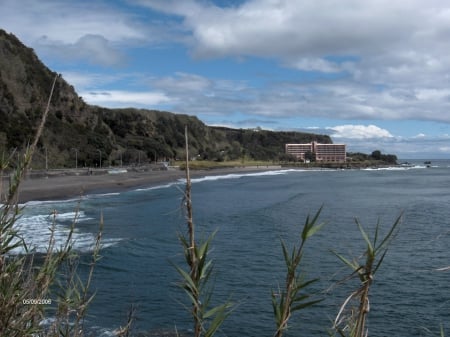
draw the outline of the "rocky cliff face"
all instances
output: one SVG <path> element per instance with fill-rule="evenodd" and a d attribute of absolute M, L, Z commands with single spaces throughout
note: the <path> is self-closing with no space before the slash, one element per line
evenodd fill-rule
<path fill-rule="evenodd" d="M 308 142 L 314 140 L 328 143 L 332 141 L 328 136 L 291 132 L 273 132 L 261 130 L 242 130 L 208 127 L 196 117 L 151 110 L 125 109 L 108 109 L 86 104 L 70 84 L 60 77 L 56 83 L 45 131 L 40 140 L 38 150 L 34 159 L 34 168 L 43 167 L 46 155 L 50 167 L 70 167 L 74 165 L 74 159 L 76 154 L 80 166 L 97 166 L 101 158 L 104 164 L 113 165 L 121 159 L 123 163 L 129 164 L 151 160 L 182 157 L 184 145 L 184 129 L 187 124 L 189 130 L 191 153 L 205 159 L 214 160 L 238 159 L 244 156 L 262 160 L 275 159 L 283 154 L 285 142 Z M 46 105 L 54 78 L 57 74 L 46 67 L 37 57 L 32 49 L 25 46 L 15 36 L 0 29 L 0 153 L 9 153 L 14 149 L 20 151 L 30 142 Z"/>

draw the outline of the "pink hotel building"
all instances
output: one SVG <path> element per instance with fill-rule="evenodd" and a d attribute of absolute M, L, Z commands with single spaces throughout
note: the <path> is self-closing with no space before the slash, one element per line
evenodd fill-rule
<path fill-rule="evenodd" d="M 314 153 L 316 162 L 346 162 L 346 144 L 323 144 L 315 142 L 303 144 L 285 144 L 285 150 L 287 154 L 291 154 L 299 160 L 305 161 L 305 153 Z"/>

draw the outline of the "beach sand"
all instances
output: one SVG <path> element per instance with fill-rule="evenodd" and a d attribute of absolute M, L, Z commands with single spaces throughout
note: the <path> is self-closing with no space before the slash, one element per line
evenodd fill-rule
<path fill-rule="evenodd" d="M 111 174 L 104 170 L 101 175 L 98 171 L 89 175 L 87 171 L 80 172 L 78 175 L 61 173 L 44 175 L 32 178 L 28 177 L 21 183 L 19 191 L 19 202 L 24 203 L 30 201 L 59 200 L 80 197 L 88 194 L 117 192 L 139 188 L 143 188 L 156 186 L 178 181 L 185 178 L 185 171 L 176 170 L 152 170 L 144 171 L 130 170 L 124 173 L 119 173 Z M 240 167 L 238 168 L 223 168 L 207 170 L 190 170 L 191 178 L 201 177 L 215 175 L 223 175 L 235 173 L 245 173 L 267 171 L 280 168 L 274 167 Z"/>

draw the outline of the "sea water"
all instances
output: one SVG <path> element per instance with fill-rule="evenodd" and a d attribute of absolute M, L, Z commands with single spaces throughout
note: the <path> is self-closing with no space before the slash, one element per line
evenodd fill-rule
<path fill-rule="evenodd" d="M 396 219 L 402 217 L 399 229 L 380 268 L 375 275 L 370 294 L 369 336 L 437 336 L 441 324 L 450 335 L 450 272 L 444 269 L 450 265 L 450 162 L 436 160 L 430 168 L 420 163 L 411 167 L 358 170 L 287 170 L 205 177 L 193 180 L 193 203 L 197 237 L 201 241 L 217 229 L 210 256 L 214 263 L 214 302 L 219 303 L 229 300 L 236 305 L 218 335 L 229 336 L 272 336 L 275 330 L 271 304 L 271 291 L 277 292 L 284 284 L 285 269 L 280 239 L 289 247 L 299 246 L 301 230 L 307 216 L 313 215 L 323 206 L 319 220 L 326 223 L 322 230 L 308 240 L 300 269 L 307 279 L 320 279 L 307 291 L 315 293 L 314 298 L 324 299 L 319 304 L 292 315 L 287 336 L 326 336 L 341 306 L 347 297 L 359 287 L 358 279 L 348 279 L 352 271 L 336 257 L 335 252 L 349 259 L 364 258 L 365 243 L 355 223 L 356 218 L 372 237 L 378 222 L 381 234 L 386 234 Z M 102 214 L 104 221 L 102 258 L 96 266 L 92 288 L 96 293 L 86 319 L 86 326 L 95 336 L 111 336 L 116 328 L 125 325 L 130 307 L 135 309 L 134 331 L 151 334 L 158 331 L 189 332 L 192 326 L 185 294 L 176 285 L 180 278 L 173 265 L 183 266 L 184 258 L 177 234 L 186 234 L 183 193 L 184 183 L 180 181 L 165 185 L 119 193 L 86 196 L 80 200 L 68 200 L 53 202 L 34 202 L 26 204 L 19 222 L 20 231 L 30 248 L 45 253 L 51 222 L 56 219 L 56 245 L 62 245 L 75 217 L 77 221 L 74 237 L 74 247 L 82 256 L 81 275 L 85 274 Z"/>

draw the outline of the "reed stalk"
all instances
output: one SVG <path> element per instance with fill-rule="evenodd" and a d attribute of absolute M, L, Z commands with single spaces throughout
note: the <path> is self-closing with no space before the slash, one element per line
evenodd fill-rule
<path fill-rule="evenodd" d="M 14 249 L 22 247 L 28 252 L 26 244 L 19 235 L 15 225 L 19 214 L 18 198 L 19 188 L 30 166 L 36 146 L 44 128 L 56 82 L 59 75 L 56 75 L 53 81 L 47 105 L 42 117 L 31 146 L 26 149 L 22 160 L 18 160 L 15 170 L 10 174 L 8 190 L 0 209 L 0 309 L 0 336 L 24 336 L 38 331 L 38 322 L 43 316 L 43 305 L 24 305 L 23 303 L 34 296 L 41 299 L 47 294 L 51 276 L 44 274 L 51 263 L 51 259 L 45 260 L 43 268 L 35 275 L 33 264 L 33 258 L 26 255 L 22 256 L 10 256 Z M 1 168 L 2 184 L 5 169 L 9 166 L 10 158 L 2 163 Z"/>
<path fill-rule="evenodd" d="M 1 195 L 0 218 L 0 337 L 20 337 L 24 336 L 43 337 L 56 337 L 64 336 L 79 337 L 84 336 L 83 323 L 87 308 L 93 297 L 87 294 L 92 280 L 95 262 L 98 262 L 102 227 L 96 242 L 93 255 L 93 262 L 86 282 L 81 281 L 76 268 L 79 257 L 72 249 L 72 238 L 77 218 L 76 215 L 63 247 L 55 247 L 56 213 L 53 213 L 53 221 L 50 230 L 50 237 L 46 252 L 40 262 L 36 262 L 35 253 L 31 251 L 16 229 L 21 209 L 18 205 L 20 186 L 30 167 L 33 155 L 40 137 L 43 131 L 50 107 L 52 97 L 59 75 L 55 75 L 46 108 L 43 114 L 32 143 L 25 150 L 22 158 L 18 157 L 17 165 L 11 173 L 7 193 L 3 195 L 3 186 L 0 186 Z M 51 301 L 52 290 L 63 276 L 74 281 L 66 286 L 65 301 L 72 304 L 70 310 L 63 311 L 69 306 L 63 306 L 60 301 L 57 306 L 49 305 Z M 40 322 L 47 317 L 49 309 L 55 309 L 55 320 L 51 327 L 43 327 Z M 0 176 L 3 182 L 4 171 L 9 167 L 12 157 L 4 159 L 0 166 Z M 64 313 L 76 313 L 75 319 L 71 319 L 64 322 L 60 319 Z M 24 249 L 25 254 L 15 254 L 14 249 Z M 59 275 L 63 271 L 70 272 L 65 275 Z M 63 267 L 72 265 L 72 269 Z"/>
<path fill-rule="evenodd" d="M 277 327 L 274 337 L 281 337 L 288 328 L 288 321 L 290 320 L 292 313 L 311 306 L 321 301 L 321 299 L 309 300 L 311 294 L 304 292 L 305 288 L 319 280 L 315 279 L 305 281 L 302 273 L 298 270 L 302 260 L 305 244 L 308 239 L 323 227 L 324 223 L 317 224 L 322 208 L 320 208 L 312 219 L 308 216 L 304 224 L 302 232 L 300 236 L 300 244 L 297 248 L 294 246 L 291 253 L 289 253 L 285 243 L 281 240 L 282 249 L 284 257 L 286 268 L 285 286 L 283 290 L 280 289 L 276 292 L 272 291 L 272 306 L 275 318 L 276 327 Z"/>
<path fill-rule="evenodd" d="M 205 241 L 198 243 L 195 239 L 195 225 L 193 219 L 193 212 L 191 186 L 189 167 L 188 132 L 186 126 L 185 131 L 186 153 L 186 184 L 184 196 L 184 201 L 186 210 L 187 232 L 187 237 L 181 234 L 179 236 L 184 252 L 185 259 L 189 270 L 187 271 L 180 267 L 175 265 L 176 269 L 181 276 L 183 280 L 178 284 L 185 292 L 191 304 L 190 312 L 193 319 L 194 337 L 212 337 L 217 331 L 230 313 L 233 305 L 228 301 L 223 304 L 211 307 L 212 291 L 208 286 L 210 277 L 212 273 L 212 260 L 208 259 L 210 251 L 210 244 L 214 237 L 216 232 L 210 235 Z"/>
<path fill-rule="evenodd" d="M 349 295 L 341 307 L 335 319 L 333 328 L 340 336 L 351 337 L 368 337 L 368 330 L 366 326 L 367 317 L 370 311 L 369 293 L 376 273 L 381 265 L 387 253 L 389 245 L 391 241 L 397 232 L 397 228 L 401 221 L 402 215 L 400 215 L 395 221 L 386 235 L 379 241 L 379 232 L 380 222 L 377 223 L 373 240 L 372 241 L 357 218 L 355 221 L 360 232 L 366 244 L 366 248 L 364 253 L 365 259 L 365 263 L 360 263 L 359 259 L 349 260 L 343 256 L 335 252 L 334 253 L 343 263 L 352 269 L 352 273 L 348 279 L 358 277 L 360 281 L 360 287 Z M 356 301 L 357 305 L 351 305 Z"/>

